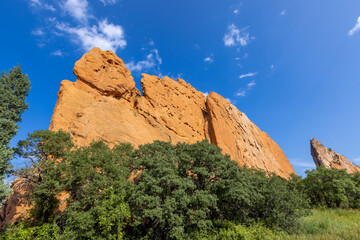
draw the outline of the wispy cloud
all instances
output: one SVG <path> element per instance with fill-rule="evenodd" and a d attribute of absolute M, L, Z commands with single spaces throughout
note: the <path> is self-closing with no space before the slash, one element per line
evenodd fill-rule
<path fill-rule="evenodd" d="M 238 14 L 239 12 L 238 8 L 237 10 L 236 8 L 233 12 L 234 14 Z"/>
<path fill-rule="evenodd" d="M 144 60 L 139 61 L 136 63 L 133 61 L 130 62 L 126 64 L 127 67 L 130 71 L 135 72 L 143 72 L 141 71 L 152 69 L 157 67 L 158 69 L 162 62 L 162 58 L 161 58 L 157 49 L 153 49 L 146 57 Z"/>
<path fill-rule="evenodd" d="M 55 56 L 63 56 L 63 52 L 61 50 L 57 50 L 51 53 L 51 54 Z"/>
<path fill-rule="evenodd" d="M 209 92 L 202 92 L 206 98 L 208 96 Z"/>
<path fill-rule="evenodd" d="M 246 85 L 248 86 L 246 87 L 250 88 L 254 87 L 256 85 L 255 81 L 252 81 Z"/>
<path fill-rule="evenodd" d="M 258 74 L 256 73 L 258 72 L 248 72 L 250 73 L 243 74 L 238 77 L 241 79 L 248 77 L 252 77 Z"/>
<path fill-rule="evenodd" d="M 228 26 L 228 32 L 224 35 L 223 39 L 225 46 L 229 47 L 238 46 L 244 47 L 244 46 L 248 45 L 248 44 L 250 40 L 250 36 L 249 32 L 247 32 L 248 27 L 245 28 L 240 30 L 236 25 L 232 24 Z"/>
<path fill-rule="evenodd" d="M 244 89 L 242 89 L 238 90 L 238 92 L 234 95 L 241 97 L 245 97 L 246 96 L 246 92 L 248 92 Z"/>
<path fill-rule="evenodd" d="M 243 88 L 238 90 L 235 95 L 239 97 L 244 97 L 246 96 L 248 91 L 252 89 L 256 84 L 256 82 L 254 81 L 249 82 L 246 86 L 246 88 Z"/>
<path fill-rule="evenodd" d="M 353 28 L 348 32 L 348 35 L 351 36 L 355 34 L 356 32 L 360 30 L 360 15 L 357 20 L 357 22 Z"/>
<path fill-rule="evenodd" d="M 204 60 L 204 62 L 206 62 L 210 64 L 214 61 L 213 57 L 206 57 Z"/>
<path fill-rule="evenodd" d="M 35 36 L 40 36 L 44 35 L 44 34 L 43 30 L 39 29 L 35 29 L 37 30 L 34 30 L 30 33 Z"/>
<path fill-rule="evenodd" d="M 53 5 L 45 3 L 41 2 L 43 1 L 37 0 L 29 0 L 30 5 L 35 8 L 48 10 L 51 11 L 56 11 L 56 10 Z"/>
<path fill-rule="evenodd" d="M 61 0 L 59 4 L 57 5 L 63 14 L 60 15 L 55 12 L 45 21 L 46 27 L 37 29 L 31 32 L 34 36 L 40 36 L 45 34 L 44 30 L 50 30 L 53 35 L 57 37 L 64 37 L 77 44 L 84 51 L 88 51 L 95 46 L 99 47 L 103 50 L 110 50 L 115 52 L 119 49 L 125 48 L 127 44 L 123 27 L 120 25 L 108 22 L 107 18 L 103 19 L 99 19 L 91 14 L 91 7 L 88 0 Z M 45 0 L 28 0 L 31 6 L 39 8 L 49 7 L 50 5 L 45 3 Z M 102 2 L 104 5 L 117 3 L 119 0 L 97 0 Z M 64 18 L 64 16 L 70 16 L 70 18 Z M 51 5 L 52 8 L 56 9 Z"/>
<path fill-rule="evenodd" d="M 286 11 L 285 9 L 281 11 L 280 14 L 282 16 L 286 15 L 287 13 L 287 9 Z"/>
<path fill-rule="evenodd" d="M 119 1 L 117 0 L 100 0 L 104 5 L 108 5 L 117 3 Z"/>
<path fill-rule="evenodd" d="M 93 27 L 86 26 L 72 27 L 65 23 L 58 23 L 56 26 L 57 29 L 62 32 L 67 33 L 72 40 L 77 43 L 80 44 L 83 50 L 88 51 L 95 46 L 99 47 L 103 50 L 110 50 L 114 52 L 125 47 L 127 43 L 125 39 L 125 35 L 123 29 L 120 25 L 115 25 L 111 23 L 108 23 L 107 18 L 97 23 L 99 24 L 91 26 Z"/>
<path fill-rule="evenodd" d="M 77 20 L 82 23 L 87 23 L 89 18 L 90 16 L 91 18 L 91 14 L 89 13 L 88 4 L 87 0 L 66 0 L 61 6 L 62 9 L 67 13 Z"/>
<path fill-rule="evenodd" d="M 237 101 L 235 100 L 233 100 L 229 98 L 225 98 L 230 104 L 235 105 Z"/>

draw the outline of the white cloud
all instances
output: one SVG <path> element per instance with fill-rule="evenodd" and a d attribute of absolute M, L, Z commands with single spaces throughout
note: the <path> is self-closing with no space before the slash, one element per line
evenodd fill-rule
<path fill-rule="evenodd" d="M 248 91 L 253 88 L 256 85 L 255 81 L 252 81 L 248 83 L 246 88 L 245 88 L 238 90 L 238 91 L 235 95 L 240 97 L 244 97 L 246 96 Z"/>
<path fill-rule="evenodd" d="M 360 15 L 357 20 L 357 22 L 353 28 L 348 32 L 348 35 L 351 36 L 355 34 L 356 32 L 360 30 Z"/>
<path fill-rule="evenodd" d="M 81 46 L 84 51 L 88 51 L 94 47 L 98 47 L 104 50 L 110 50 L 115 52 L 120 48 L 124 48 L 127 43 L 125 39 L 125 35 L 123 30 L 121 26 L 112 24 L 107 22 L 107 19 L 98 22 L 98 26 L 94 25 L 91 27 L 88 26 L 72 27 L 64 23 L 59 23 L 55 26 L 58 30 L 68 34 L 70 38 Z"/>
<path fill-rule="evenodd" d="M 229 103 L 233 105 L 236 104 L 236 101 L 233 100 L 229 98 L 225 98 Z"/>
<path fill-rule="evenodd" d="M 100 0 L 104 5 L 113 4 L 117 3 L 118 0 Z"/>
<path fill-rule="evenodd" d="M 87 23 L 89 17 L 91 17 L 91 16 L 88 11 L 88 4 L 87 0 L 66 0 L 61 6 L 63 10 L 69 14 L 77 20 L 82 23 Z"/>
<path fill-rule="evenodd" d="M 44 9 L 49 10 L 55 12 L 53 11 L 57 11 L 56 10 L 53 5 L 47 4 L 45 4 L 43 5 Z"/>
<path fill-rule="evenodd" d="M 63 56 L 63 52 L 61 50 L 57 50 L 51 53 L 51 54 L 55 56 Z"/>
<path fill-rule="evenodd" d="M 256 85 L 255 81 L 252 81 L 246 85 L 248 86 L 246 87 L 251 88 Z"/>
<path fill-rule="evenodd" d="M 272 72 L 275 68 L 275 67 L 273 63 L 270 67 L 271 69 Z"/>
<path fill-rule="evenodd" d="M 246 30 L 249 28 L 245 28 L 241 30 L 236 26 L 233 24 L 232 24 L 228 26 L 228 31 L 223 38 L 223 39 L 225 46 L 231 47 L 236 46 L 243 46 L 241 47 L 248 45 L 248 44 L 250 40 L 250 35 Z"/>
<path fill-rule="evenodd" d="M 162 64 L 162 60 L 159 54 L 157 49 L 153 49 L 146 57 L 145 59 L 140 61 L 136 63 L 133 61 L 130 62 L 126 64 L 127 67 L 130 71 L 135 72 L 140 72 L 154 68 Z"/>
<path fill-rule="evenodd" d="M 212 57 L 207 57 L 203 60 L 206 62 L 211 64 L 214 60 Z"/>
<path fill-rule="evenodd" d="M 31 6 L 36 7 L 37 6 L 41 6 L 41 4 L 40 0 L 31 0 L 29 1 Z"/>
<path fill-rule="evenodd" d="M 256 72 L 251 72 L 249 73 L 240 75 L 239 77 L 240 79 L 248 77 L 252 77 L 256 75 L 258 73 Z"/>
<path fill-rule="evenodd" d="M 240 90 L 235 94 L 236 96 L 245 97 L 246 95 L 246 90 L 242 89 Z"/>
<path fill-rule="evenodd" d="M 206 98 L 209 94 L 209 92 L 202 92 Z"/>
<path fill-rule="evenodd" d="M 40 0 L 30 0 L 29 2 L 32 7 L 37 8 L 53 11 L 57 11 L 56 10 L 53 5 L 41 2 Z"/>
<path fill-rule="evenodd" d="M 280 14 L 282 16 L 286 15 L 287 13 L 287 9 L 286 11 L 285 9 L 281 11 Z"/>
<path fill-rule="evenodd" d="M 34 30 L 30 33 L 35 36 L 40 36 L 44 35 L 44 33 L 41 29 L 37 29 L 35 30 Z"/>
<path fill-rule="evenodd" d="M 234 14 L 238 14 L 239 12 L 238 8 L 237 10 L 236 8 L 233 12 Z"/>

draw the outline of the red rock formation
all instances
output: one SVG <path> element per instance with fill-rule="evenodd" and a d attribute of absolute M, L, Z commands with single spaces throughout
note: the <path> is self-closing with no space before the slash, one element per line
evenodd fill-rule
<path fill-rule="evenodd" d="M 62 81 L 58 95 L 58 99 L 51 121 L 50 130 L 64 130 L 70 132 L 73 136 L 75 143 L 79 145 L 86 145 L 95 140 L 103 140 L 111 146 L 121 142 L 129 142 L 136 146 L 157 140 L 193 143 L 206 139 L 220 147 L 240 165 L 261 169 L 269 173 L 273 172 L 285 178 L 294 172 L 293 168 L 280 148 L 267 134 L 263 132 L 241 112 L 220 95 L 212 92 L 206 97 L 182 79 L 175 81 L 167 77 L 161 79 L 155 76 L 143 74 L 141 82 L 143 97 L 135 86 L 134 79 L 122 60 L 110 51 L 103 52 L 98 48 L 94 48 L 75 63 L 74 73 L 77 77 L 77 82 Z"/>
<path fill-rule="evenodd" d="M 317 167 L 323 166 L 327 168 L 346 169 L 347 172 L 350 173 L 360 172 L 360 167 L 353 164 L 350 161 L 349 162 L 345 156 L 338 154 L 333 150 L 330 148 L 328 148 L 323 145 L 317 140 L 314 137 L 310 142 L 311 150 L 311 154 L 315 163 Z"/>
<path fill-rule="evenodd" d="M 156 140 L 193 143 L 206 139 L 220 147 L 236 161 L 241 165 L 262 169 L 268 173 L 273 172 L 286 178 L 295 171 L 280 148 L 267 134 L 263 132 L 242 113 L 225 99 L 216 93 L 211 93 L 206 97 L 182 79 L 175 81 L 167 77 L 161 78 L 144 74 L 141 82 L 143 96 L 137 91 L 133 78 L 121 59 L 110 51 L 103 52 L 98 48 L 94 48 L 75 63 L 74 74 L 78 77 L 75 83 L 66 80 L 61 83 L 58 99 L 51 122 L 50 130 L 64 130 L 72 133 L 75 141 L 78 145 L 88 145 L 91 141 L 101 139 L 111 145 L 121 142 L 130 142 L 136 146 Z"/>
<path fill-rule="evenodd" d="M 28 193 L 32 191 L 33 186 L 30 182 L 25 179 L 21 178 L 16 178 L 11 185 L 11 189 L 12 191 L 11 195 L 7 198 L 1 206 L 0 211 L 1 220 L 0 223 L 0 227 L 3 228 L 5 223 L 11 222 L 15 222 L 19 220 L 27 217 L 27 213 L 30 208 L 31 210 L 31 206 L 28 197 Z"/>

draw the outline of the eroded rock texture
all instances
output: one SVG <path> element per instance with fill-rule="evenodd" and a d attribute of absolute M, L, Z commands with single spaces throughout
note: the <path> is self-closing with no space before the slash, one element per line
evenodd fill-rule
<path fill-rule="evenodd" d="M 28 197 L 29 197 L 29 193 L 33 190 L 33 186 L 28 180 L 21 178 L 16 178 L 11 185 L 11 190 L 12 192 L 8 198 L 2 204 L 0 210 L 0 228 L 5 228 L 4 223 L 15 222 L 28 216 L 28 211 L 31 207 Z"/>
<path fill-rule="evenodd" d="M 79 145 L 86 145 L 95 140 L 102 140 L 111 146 L 121 142 L 128 142 L 136 146 L 157 140 L 192 143 L 206 139 L 222 148 L 224 153 L 228 154 L 239 164 L 254 168 L 262 169 L 268 173 L 275 173 L 286 178 L 295 171 L 280 148 L 266 133 L 262 131 L 234 106 L 221 96 L 213 92 L 206 96 L 181 79 L 175 80 L 165 77 L 161 79 L 155 76 L 143 74 L 141 82 L 143 97 L 135 86 L 134 79 L 122 60 L 110 51 L 103 52 L 98 48 L 94 48 L 75 63 L 74 73 L 77 77 L 76 83 L 66 80 L 62 81 L 58 94 L 58 98 L 51 121 L 50 130 L 64 130 L 70 132 L 73 136 L 75 143 Z M 10 207 L 13 212 L 18 212 L 16 204 Z M 10 219 L 15 222 L 16 218 Z"/>
<path fill-rule="evenodd" d="M 350 173 L 360 172 L 360 167 L 357 166 L 348 161 L 346 157 L 342 155 L 336 153 L 333 149 L 329 148 L 328 148 L 323 145 L 317 140 L 314 138 L 310 140 L 311 150 L 311 154 L 315 163 L 317 167 L 323 166 L 327 168 L 346 169 L 347 172 Z"/>
<path fill-rule="evenodd" d="M 141 84 L 143 95 L 136 89 L 134 80 L 123 61 L 110 51 L 103 52 L 98 48 L 94 48 L 75 63 L 74 73 L 77 77 L 77 82 L 72 82 L 65 80 L 61 83 L 58 99 L 51 122 L 50 130 L 64 130 L 72 133 L 77 144 L 82 145 L 88 144 L 92 141 L 101 139 L 111 145 L 121 142 L 129 142 L 136 146 L 156 140 L 193 143 L 206 139 L 220 147 L 236 161 L 241 165 L 262 169 L 269 173 L 273 172 L 283 177 L 287 177 L 295 171 L 280 148 L 266 133 L 262 131 L 234 106 L 221 96 L 213 92 L 206 97 L 182 79 L 175 80 L 165 77 L 161 79 L 155 76 L 142 74 Z"/>

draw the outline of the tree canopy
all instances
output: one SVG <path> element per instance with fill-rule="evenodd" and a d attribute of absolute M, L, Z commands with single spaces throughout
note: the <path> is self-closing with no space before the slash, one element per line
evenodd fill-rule
<path fill-rule="evenodd" d="M 18 127 L 19 129 L 18 123 L 22 121 L 21 116 L 28 107 L 26 99 L 30 90 L 30 82 L 27 75 L 23 74 L 19 65 L 7 72 L 2 72 L 0 76 L 0 201 L 3 200 L 9 187 L 4 183 L 5 175 L 11 169 L 10 160 L 12 159 L 14 151 L 9 145 L 11 140 L 17 133 Z"/>

